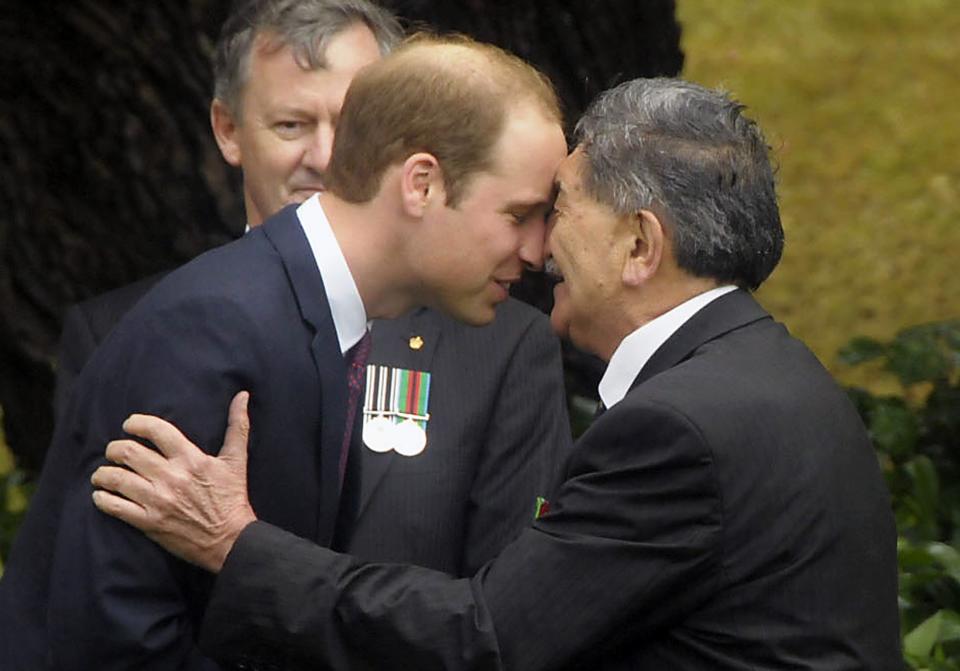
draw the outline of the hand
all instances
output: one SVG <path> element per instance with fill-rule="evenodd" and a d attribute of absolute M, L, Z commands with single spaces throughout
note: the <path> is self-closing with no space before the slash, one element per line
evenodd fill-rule
<path fill-rule="evenodd" d="M 133 414 L 122 425 L 127 433 L 151 441 L 160 453 L 129 439 L 110 441 L 106 450 L 107 459 L 124 467 L 103 465 L 92 474 L 91 483 L 100 489 L 93 492 L 94 504 L 101 510 L 145 532 L 147 536 L 178 557 L 215 573 L 219 572 L 235 541 L 245 527 L 256 519 L 247 495 L 248 392 L 239 392 L 230 404 L 224 443 L 218 457 L 209 456 L 192 443 L 173 424 L 154 416 Z"/>

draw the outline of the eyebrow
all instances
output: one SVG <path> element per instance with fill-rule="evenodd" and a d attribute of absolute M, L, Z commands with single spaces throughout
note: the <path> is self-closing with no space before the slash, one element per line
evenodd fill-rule
<path fill-rule="evenodd" d="M 506 204 L 503 210 L 504 212 L 520 214 L 527 214 L 538 208 L 551 205 L 555 199 L 556 195 L 556 188 L 553 188 L 546 199 L 524 200 L 514 201 Z"/>

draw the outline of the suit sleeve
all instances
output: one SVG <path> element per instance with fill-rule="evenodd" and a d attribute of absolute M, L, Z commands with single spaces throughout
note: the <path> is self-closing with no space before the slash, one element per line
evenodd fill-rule
<path fill-rule="evenodd" d="M 123 419 L 133 411 L 154 413 L 170 419 L 198 444 L 215 449 L 221 444 L 227 408 L 233 393 L 252 384 L 258 364 L 248 321 L 239 307 L 192 299 L 126 322 L 108 337 L 80 378 L 85 396 L 71 404 L 75 441 L 67 446 L 79 450 L 73 481 L 67 491 L 53 555 L 48 619 L 52 661 L 57 669 L 217 669 L 195 646 L 197 620 L 209 587 L 209 575 L 170 556 L 134 528 L 100 513 L 91 503 L 89 478 L 93 470 L 104 462 L 102 454 L 108 440 L 118 437 Z"/>
<path fill-rule="evenodd" d="M 614 407 L 579 442 L 554 508 L 471 579 L 456 579 L 418 567 L 364 563 L 305 542 L 262 523 L 253 524 L 240 536 L 216 582 L 202 631 L 201 646 L 215 658 L 236 659 L 249 653 L 252 640 L 263 650 L 278 651 L 336 669 L 373 668 L 403 660 L 403 668 L 510 669 L 532 671 L 588 661 L 615 652 L 618 640 L 635 640 L 683 618 L 711 595 L 720 580 L 722 506 L 713 474 L 712 455 L 695 427 L 677 412 L 650 404 L 636 404 L 628 411 Z"/>
<path fill-rule="evenodd" d="M 55 416 L 58 420 L 64 411 L 77 378 L 97 346 L 99 342 L 81 305 L 72 305 L 66 313 L 58 350 L 56 379 L 54 397 L 54 408 Z"/>
<path fill-rule="evenodd" d="M 570 455 L 572 440 L 566 404 L 559 342 L 545 318 L 538 314 L 520 338 L 507 366 L 488 427 L 467 506 L 464 552 L 460 575 L 471 576 L 533 522 L 537 496 L 548 497 L 557 483 L 560 469 Z"/>

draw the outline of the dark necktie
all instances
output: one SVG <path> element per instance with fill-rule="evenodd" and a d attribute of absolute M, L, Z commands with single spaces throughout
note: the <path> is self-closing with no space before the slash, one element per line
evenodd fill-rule
<path fill-rule="evenodd" d="M 369 332 L 365 332 L 361 340 L 350 349 L 346 354 L 348 393 L 346 420 L 343 443 L 341 449 L 339 461 L 339 484 L 342 491 L 358 400 L 364 387 L 364 376 L 367 359 L 370 351 L 371 337 Z"/>

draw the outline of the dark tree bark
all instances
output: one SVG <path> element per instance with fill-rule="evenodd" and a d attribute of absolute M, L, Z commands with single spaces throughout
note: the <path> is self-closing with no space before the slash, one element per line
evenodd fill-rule
<path fill-rule="evenodd" d="M 48 3 L 4 0 L 0 9 L 0 209 L 0 399 L 8 442 L 22 467 L 38 470 L 51 435 L 53 368 L 63 311 L 69 304 L 179 264 L 238 235 L 244 224 L 238 176 L 223 163 L 208 127 L 212 47 L 230 0 L 73 0 Z M 500 44 L 540 66 L 554 79 L 570 118 L 575 118 L 596 93 L 622 80 L 645 75 L 678 73 L 683 62 L 672 0 L 463 1 L 394 0 L 386 3 L 410 23 L 423 22 Z M 544 287 L 534 284 L 521 287 L 523 297 L 543 306 Z"/>

